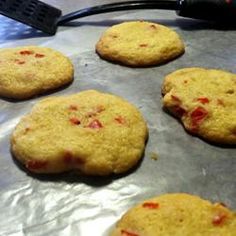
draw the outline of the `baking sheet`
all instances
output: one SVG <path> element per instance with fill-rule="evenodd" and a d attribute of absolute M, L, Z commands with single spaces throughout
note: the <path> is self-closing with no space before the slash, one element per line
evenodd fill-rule
<path fill-rule="evenodd" d="M 107 236 L 115 223 L 125 211 L 139 201 L 158 195 L 171 192 L 185 192 L 198 195 L 209 200 L 223 202 L 236 211 L 236 149 L 219 147 L 207 143 L 186 133 L 180 123 L 174 118 L 162 111 L 161 100 L 161 85 L 165 75 L 177 69 L 185 67 L 196 66 L 225 69 L 236 73 L 236 34 L 234 30 L 215 28 L 203 22 L 177 18 L 174 12 L 164 11 L 134 11 L 112 19 L 94 21 L 84 20 L 67 27 L 62 27 L 55 37 L 24 37 L 20 40 L 12 42 L 10 36 L 1 31 L 4 42 L 3 47 L 34 44 L 50 47 L 61 51 L 71 58 L 75 67 L 75 80 L 68 88 L 49 95 L 19 102 L 14 102 L 7 100 L 0 99 L 0 198 L 0 235 L 31 235 L 35 236 L 52 235 L 76 235 L 85 236 L 96 235 Z M 29 175 L 14 163 L 9 151 L 9 138 L 15 126 L 22 116 L 28 112 L 36 102 L 47 96 L 70 94 L 87 89 L 94 89 L 119 95 L 137 106 L 141 111 L 148 123 L 149 131 L 149 138 L 143 160 L 138 167 L 125 175 L 102 178 L 77 176 L 72 173 L 50 177 L 44 176 Z M 108 27 L 121 21 L 139 19 L 158 22 L 166 25 L 177 31 L 182 37 L 186 46 L 186 53 L 176 60 L 164 65 L 156 67 L 137 69 L 120 66 L 102 60 L 94 53 L 94 46 L 100 35 Z M 152 159 L 157 154 L 158 160 Z"/>

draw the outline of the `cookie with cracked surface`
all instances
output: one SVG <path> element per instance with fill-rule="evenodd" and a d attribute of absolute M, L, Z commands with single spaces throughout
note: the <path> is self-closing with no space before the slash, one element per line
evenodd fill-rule
<path fill-rule="evenodd" d="M 197 196 L 181 193 L 167 194 L 150 199 L 143 202 L 128 210 L 117 224 L 110 236 L 168 236 L 172 235 L 179 236 L 189 235 L 194 236 L 232 236 L 236 235 L 236 214 L 230 210 L 221 203 L 212 204 L 212 203 Z"/>
<path fill-rule="evenodd" d="M 134 21 L 132 22 L 126 22 L 113 26 L 105 31 L 96 45 L 96 51 L 100 56 L 100 57 L 109 61 L 116 62 L 124 65 L 138 67 L 142 67 L 156 65 L 164 63 L 171 60 L 184 53 L 184 45 L 182 41 L 177 33 L 171 29 L 165 26 L 158 24 L 150 22 L 140 21 Z"/>
<path fill-rule="evenodd" d="M 163 99 L 163 106 L 175 116 L 180 119 L 187 131 L 202 138 L 211 142 L 222 144 L 236 144 L 236 74 L 221 70 L 198 68 L 184 68 L 176 71 L 166 76 L 162 87 Z"/>
<path fill-rule="evenodd" d="M 23 117 L 15 129 L 11 138 L 11 150 L 15 157 L 32 172 L 41 173 L 58 173 L 68 171 L 73 169 L 77 169 L 82 173 L 89 175 L 108 175 L 114 173 L 123 173 L 135 166 L 142 156 L 144 149 L 147 136 L 147 126 L 141 114 L 137 108 L 121 98 L 111 94 L 107 94 L 92 90 L 90 90 L 67 96 L 53 97 L 44 99 L 34 106 L 30 114 Z"/>
<path fill-rule="evenodd" d="M 43 47 L 35 46 L 23 46 L 25 47 L 10 48 L 0 49 L 0 96 L 9 98 L 20 99 L 25 99 L 60 87 L 71 82 L 73 79 L 73 66 L 69 59 L 59 52 L 52 49 Z"/>

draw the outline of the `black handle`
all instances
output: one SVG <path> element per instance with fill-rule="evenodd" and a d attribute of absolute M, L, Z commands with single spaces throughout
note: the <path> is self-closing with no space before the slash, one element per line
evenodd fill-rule
<path fill-rule="evenodd" d="M 83 17 L 97 14 L 110 12 L 117 11 L 129 10 L 138 9 L 160 9 L 177 10 L 177 4 L 176 0 L 140 0 L 136 1 L 131 1 L 114 3 L 91 7 L 79 10 L 63 16 L 59 19 L 58 24 L 61 25 L 72 20 Z"/>
<path fill-rule="evenodd" d="M 228 22 L 232 24 L 236 24 L 236 0 L 138 0 L 136 1 L 131 1 L 114 3 L 91 7 L 79 10 L 61 17 L 58 21 L 58 25 L 61 25 L 69 21 L 79 18 L 92 15 L 109 12 L 118 11 L 137 9 L 160 9 L 177 10 L 177 14 L 181 16 L 186 17 L 214 21 L 218 21 L 223 23 Z"/>
<path fill-rule="evenodd" d="M 188 17 L 192 18 L 208 20 L 213 21 L 224 22 L 228 22 L 232 24 L 236 24 L 236 0 L 179 0 L 177 4 L 178 4 L 178 7 L 177 14 L 184 17 Z"/>

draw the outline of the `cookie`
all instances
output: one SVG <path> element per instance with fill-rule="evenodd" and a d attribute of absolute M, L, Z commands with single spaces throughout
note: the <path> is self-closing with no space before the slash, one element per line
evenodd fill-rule
<path fill-rule="evenodd" d="M 208 141 L 221 144 L 236 144 L 236 74 L 220 70 L 199 68 L 184 68 L 176 71 L 166 76 L 162 89 L 163 95 L 163 106 L 175 116 L 180 119 L 187 131 Z"/>
<path fill-rule="evenodd" d="M 125 65 L 137 67 L 142 67 L 156 65 L 169 61 L 184 53 L 184 45 L 182 41 L 176 32 L 169 28 L 162 25 L 150 22 L 140 21 L 134 21 L 132 22 L 126 22 L 113 26 L 105 31 L 96 45 L 96 51 L 100 56 L 100 57 L 109 61 L 116 62 Z"/>
<path fill-rule="evenodd" d="M 151 199 L 145 201 L 130 209 L 121 219 L 116 226 L 116 227 L 110 235 L 113 236 L 172 236 L 170 235 L 179 236 L 236 236 L 236 214 L 231 211 L 222 204 L 220 203 L 213 204 L 206 200 L 201 199 L 200 197 L 187 194 L 175 193 L 177 194 L 167 194 Z"/>
<path fill-rule="evenodd" d="M 69 59 L 59 52 L 49 48 L 34 46 L 24 46 L 26 47 L 9 48 L 0 50 L 0 96 L 9 98 L 20 99 L 24 99 L 29 98 L 36 95 L 41 94 L 50 90 L 58 88 L 72 81 L 73 77 L 73 68 L 72 64 Z"/>
<path fill-rule="evenodd" d="M 53 97 L 44 99 L 34 106 L 30 114 L 24 116 L 15 129 L 11 138 L 11 147 L 13 155 L 31 171 L 38 173 L 56 173 L 68 171 L 74 169 L 78 170 L 82 173 L 89 175 L 108 175 L 114 173 L 124 173 L 138 163 L 143 153 L 147 136 L 147 126 L 140 112 L 131 104 L 119 97 L 92 90 L 88 90 L 73 95 L 58 97 Z"/>

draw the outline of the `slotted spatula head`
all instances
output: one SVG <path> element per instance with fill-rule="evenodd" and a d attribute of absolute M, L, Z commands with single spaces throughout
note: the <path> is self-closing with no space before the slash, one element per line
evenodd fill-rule
<path fill-rule="evenodd" d="M 11 18 L 26 24 L 38 29 L 49 34 L 55 34 L 57 29 L 57 23 L 62 14 L 61 10 L 58 9 L 40 1 L 36 0 L 0 0 L 0 14 L 4 15 Z"/>

